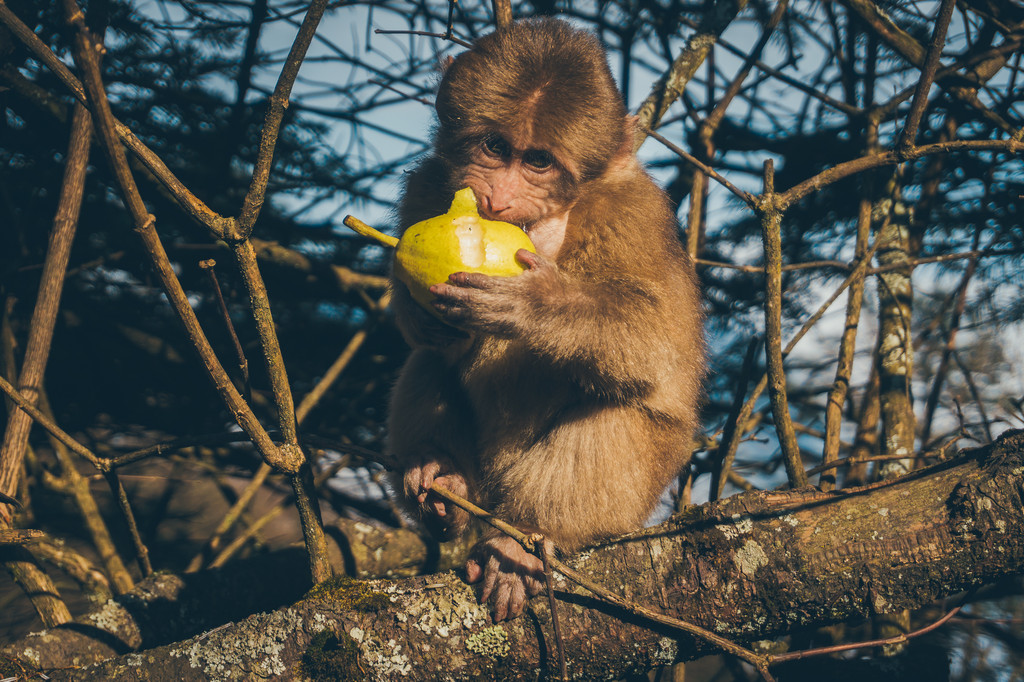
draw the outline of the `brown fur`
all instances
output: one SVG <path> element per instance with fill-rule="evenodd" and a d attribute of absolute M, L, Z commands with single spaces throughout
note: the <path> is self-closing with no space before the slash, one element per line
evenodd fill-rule
<path fill-rule="evenodd" d="M 558 253 L 515 278 L 456 278 L 438 290 L 442 313 L 465 331 L 441 325 L 420 310 L 397 281 L 395 306 L 398 323 L 414 348 L 392 396 L 389 449 L 407 468 L 406 492 L 415 499 L 420 478 L 461 490 L 515 525 L 539 529 L 566 551 L 636 528 L 648 517 L 663 490 L 689 461 L 704 368 L 700 303 L 692 265 L 678 242 L 676 220 L 667 198 L 626 150 L 626 115 L 597 40 L 556 20 L 523 23 L 483 39 L 449 67 L 437 98 L 440 123 L 435 153 L 409 176 L 400 216 L 403 226 L 444 212 L 454 190 L 476 172 L 474 144 L 493 131 L 518 145 L 551 151 L 559 167 L 524 189 L 539 195 L 540 214 L 519 221 L 526 226 L 570 209 Z M 423 509 L 457 532 L 466 519 L 459 511 L 428 498 Z M 576 188 L 571 206 L 550 204 L 567 181 Z M 526 121 L 514 101 L 534 96 L 534 117 Z M 499 617 L 519 611 L 522 598 L 504 596 L 511 604 L 497 604 Z M 512 584 L 500 568 L 487 568 L 485 581 Z M 439 477 L 424 473 L 424 463 L 434 461 Z M 534 133 L 525 144 L 517 136 L 527 128 Z M 526 577 L 526 594 L 536 590 Z"/>

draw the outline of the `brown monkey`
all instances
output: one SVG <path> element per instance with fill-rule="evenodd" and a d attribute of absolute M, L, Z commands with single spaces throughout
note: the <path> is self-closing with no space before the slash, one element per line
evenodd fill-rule
<path fill-rule="evenodd" d="M 704 367 L 701 312 L 692 264 L 679 244 L 674 210 L 632 154 L 632 127 L 597 39 L 558 20 L 524 21 L 482 38 L 447 67 L 436 101 L 438 120 L 433 153 L 409 175 L 399 217 L 403 226 L 445 212 L 454 192 L 467 185 L 475 191 L 482 216 L 521 225 L 539 251 L 516 254 L 528 269 L 514 278 L 457 273 L 431 290 L 445 325 L 416 305 L 401 282 L 394 281 L 396 320 L 413 349 L 393 393 L 389 425 L 391 453 L 404 468 L 404 492 L 433 526 L 456 533 L 467 523 L 466 514 L 427 492 L 433 483 L 469 497 L 525 530 L 542 532 L 565 551 L 637 528 L 647 519 L 662 492 L 689 460 Z M 507 537 L 492 533 L 479 542 L 466 568 L 470 582 L 482 581 L 481 602 L 491 601 L 497 621 L 517 615 L 540 587 L 541 562 Z"/>

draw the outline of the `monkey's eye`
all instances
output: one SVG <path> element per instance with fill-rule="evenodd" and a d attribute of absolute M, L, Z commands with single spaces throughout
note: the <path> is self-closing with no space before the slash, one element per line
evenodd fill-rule
<path fill-rule="evenodd" d="M 529 150 L 523 154 L 523 162 L 535 170 L 541 171 L 549 169 L 554 163 L 554 158 L 549 152 L 542 150 Z"/>
<path fill-rule="evenodd" d="M 511 147 L 503 138 L 497 135 L 490 135 L 483 142 L 484 149 L 491 155 L 500 158 L 508 158 L 511 154 Z"/>

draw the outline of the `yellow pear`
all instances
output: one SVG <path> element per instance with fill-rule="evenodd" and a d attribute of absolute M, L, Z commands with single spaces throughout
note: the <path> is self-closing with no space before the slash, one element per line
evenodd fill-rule
<path fill-rule="evenodd" d="M 400 240 L 381 233 L 349 216 L 345 218 L 345 224 L 360 234 L 373 238 L 386 245 L 395 247 L 394 270 L 396 277 L 405 283 L 414 299 L 429 311 L 436 313 L 430 303 L 434 298 L 429 289 L 432 285 L 445 282 L 452 273 L 459 272 L 481 273 L 494 276 L 512 276 L 520 274 L 526 268 L 514 257 L 519 248 L 535 252 L 535 247 L 522 229 L 509 223 L 480 218 L 473 190 L 467 187 L 457 192 L 447 213 L 415 224 L 407 229 Z"/>

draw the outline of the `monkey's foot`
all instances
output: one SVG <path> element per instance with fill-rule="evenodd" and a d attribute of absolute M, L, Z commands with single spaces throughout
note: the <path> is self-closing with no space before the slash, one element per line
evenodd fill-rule
<path fill-rule="evenodd" d="M 524 550 L 520 544 L 510 537 L 500 536 L 484 540 L 476 545 L 466 565 L 467 578 L 470 583 L 480 582 L 479 603 L 491 603 L 495 622 L 513 618 L 521 614 L 527 600 L 540 592 L 543 585 L 543 565 L 540 559 Z"/>

